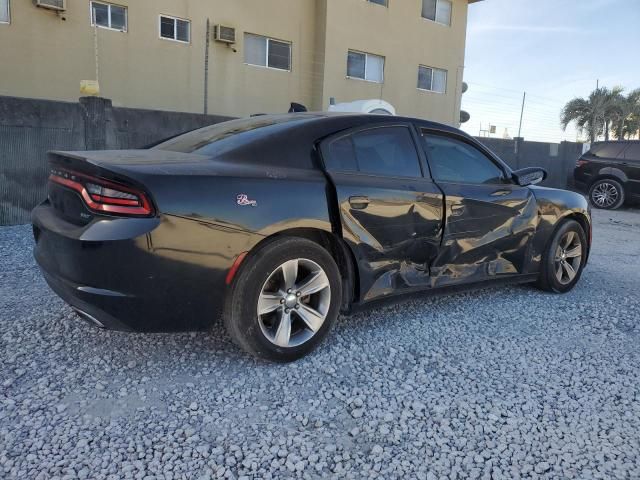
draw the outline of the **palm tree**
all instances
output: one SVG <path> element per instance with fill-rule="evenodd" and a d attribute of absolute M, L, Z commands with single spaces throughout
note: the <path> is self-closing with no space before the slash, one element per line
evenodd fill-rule
<path fill-rule="evenodd" d="M 618 140 L 624 140 L 625 136 L 635 135 L 639 129 L 638 125 L 640 121 L 640 88 L 631 92 L 626 96 L 621 93 L 616 100 L 613 118 L 613 130 L 615 135 Z"/>
<path fill-rule="evenodd" d="M 623 97 L 624 88 L 617 86 L 611 90 L 605 89 L 606 91 L 604 101 L 604 115 L 605 141 L 609 141 L 611 127 L 618 113 L 618 107 L 619 99 Z"/>
<path fill-rule="evenodd" d="M 624 130 L 624 134 L 629 138 L 640 138 L 640 115 L 633 115 L 625 124 Z"/>
<path fill-rule="evenodd" d="M 612 90 L 605 87 L 600 87 L 593 91 L 587 99 L 583 98 L 575 98 L 566 104 L 561 113 L 561 124 L 565 131 L 570 122 L 575 122 L 579 130 L 587 132 L 592 143 L 601 135 L 604 129 L 605 138 L 608 139 L 609 133 L 609 128 L 614 112 L 614 107 L 617 96 L 621 94 L 622 89 L 617 87 Z"/>

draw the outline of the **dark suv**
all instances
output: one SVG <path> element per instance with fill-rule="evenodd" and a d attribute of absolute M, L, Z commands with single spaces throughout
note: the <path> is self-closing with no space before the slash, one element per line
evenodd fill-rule
<path fill-rule="evenodd" d="M 617 209 L 626 202 L 640 202 L 640 141 L 610 141 L 594 143 L 591 149 L 578 160 L 574 172 L 575 187 L 588 193 L 590 201 L 594 207 L 604 209 Z"/>

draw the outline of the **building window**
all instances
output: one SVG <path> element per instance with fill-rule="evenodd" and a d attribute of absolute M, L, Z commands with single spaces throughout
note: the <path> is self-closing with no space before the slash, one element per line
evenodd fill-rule
<path fill-rule="evenodd" d="M 162 15 L 160 17 L 160 37 L 163 38 L 187 43 L 190 42 L 190 22 L 191 21 Z"/>
<path fill-rule="evenodd" d="M 281 70 L 291 71 L 291 51 L 292 45 L 291 43 L 253 34 L 245 33 L 244 38 L 244 56 L 246 64 L 271 68 Z"/>
<path fill-rule="evenodd" d="M 9 0 L 0 0 L 0 23 L 10 23 L 10 15 Z"/>
<path fill-rule="evenodd" d="M 388 7 L 388 0 L 366 0 L 370 3 L 372 3 Z"/>
<path fill-rule="evenodd" d="M 420 65 L 418 75 L 418 89 L 440 93 L 446 93 L 447 79 L 447 71 L 440 69 L 423 66 Z"/>
<path fill-rule="evenodd" d="M 451 0 L 422 0 L 422 17 L 426 19 L 434 21 L 438 23 L 450 26 L 451 24 L 452 4 Z"/>
<path fill-rule="evenodd" d="M 91 2 L 91 25 L 127 32 L 127 8 L 122 6 L 98 2 Z"/>
<path fill-rule="evenodd" d="M 384 79 L 384 70 L 385 58 L 381 56 L 349 50 L 348 54 L 347 69 L 347 77 L 365 80 L 378 83 L 383 83 Z"/>

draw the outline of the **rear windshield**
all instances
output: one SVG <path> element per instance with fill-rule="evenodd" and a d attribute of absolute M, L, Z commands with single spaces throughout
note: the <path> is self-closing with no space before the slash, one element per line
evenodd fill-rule
<path fill-rule="evenodd" d="M 617 158 L 628 144 L 625 142 L 604 142 L 602 143 L 598 143 L 593 145 L 588 154 L 601 158 Z"/>
<path fill-rule="evenodd" d="M 229 121 L 209 126 L 172 138 L 153 147 L 153 149 L 164 150 L 185 153 L 196 153 L 206 155 L 219 155 L 256 140 L 285 131 L 292 123 L 309 121 L 315 117 L 311 115 L 300 116 L 294 115 L 267 115 Z"/>

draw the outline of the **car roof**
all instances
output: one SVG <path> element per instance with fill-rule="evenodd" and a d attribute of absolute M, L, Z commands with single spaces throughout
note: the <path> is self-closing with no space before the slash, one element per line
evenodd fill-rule
<path fill-rule="evenodd" d="M 460 132 L 460 130 L 445 124 L 427 120 L 403 116 L 394 116 L 388 115 L 345 112 L 326 112 L 306 112 L 282 114 L 269 114 L 259 115 L 251 118 L 262 118 L 281 119 L 285 118 L 297 120 L 310 120 L 318 123 L 327 124 L 344 125 L 345 120 L 352 122 L 354 127 L 374 123 L 385 123 L 408 122 L 413 123 L 424 128 L 429 128 L 454 132 Z M 292 121 L 290 126 L 295 126 L 296 121 Z"/>
<path fill-rule="evenodd" d="M 335 134 L 358 127 L 412 123 L 420 128 L 429 128 L 469 136 L 454 128 L 443 124 L 408 117 L 373 114 L 330 112 L 292 113 L 259 115 L 216 124 L 186 133 L 153 147 L 153 149 L 176 151 L 186 153 L 198 153 L 222 160 L 227 159 L 234 162 L 255 163 L 303 168 L 313 168 L 314 164 L 310 154 L 310 148 L 318 142 Z"/>
<path fill-rule="evenodd" d="M 615 140 L 601 141 L 597 141 L 592 143 L 593 146 L 603 145 L 614 144 L 639 144 L 640 140 L 628 140 L 624 139 L 626 140 Z"/>

